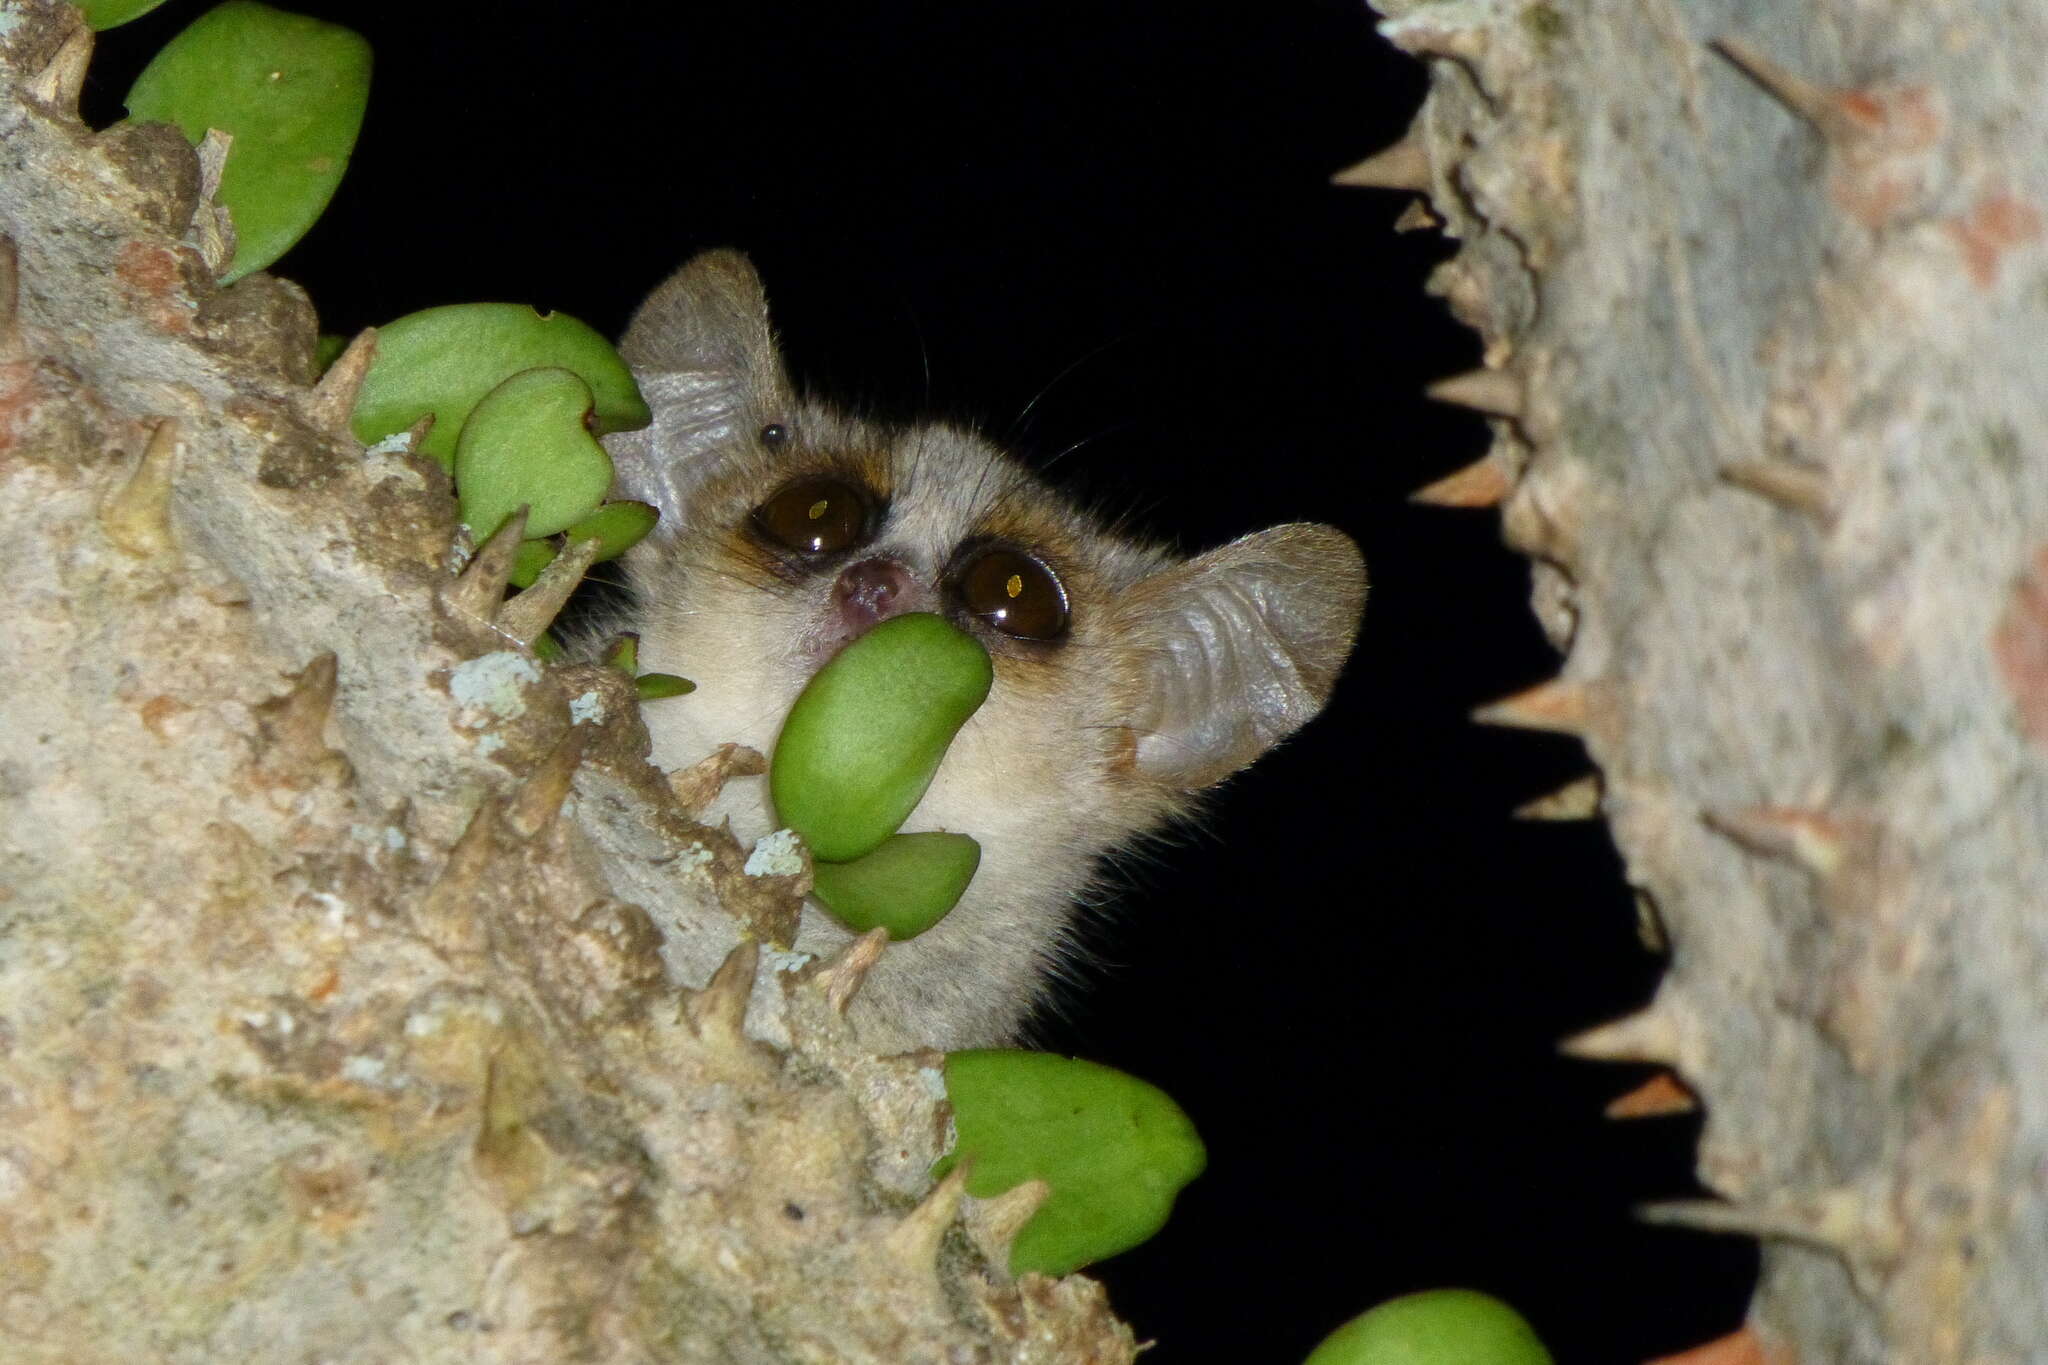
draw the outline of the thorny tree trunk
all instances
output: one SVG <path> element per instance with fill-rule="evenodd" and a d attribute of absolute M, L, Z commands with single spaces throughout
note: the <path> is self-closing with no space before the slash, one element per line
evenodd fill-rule
<path fill-rule="evenodd" d="M 525 644 L 542 622 L 497 606 L 505 565 L 488 555 L 451 577 L 452 499 L 432 462 L 361 451 L 343 422 L 364 349 L 311 389 L 314 319 L 301 292 L 261 274 L 217 289 L 220 238 L 193 150 L 164 126 L 89 134 L 72 113 L 91 42 L 73 10 L 47 0 L 3 0 L 0 34 L 0 635 L 8 642 L 0 724 L 0 1342 L 12 1362 L 175 1361 L 1129 1361 L 1134 1343 L 1088 1279 L 1011 1278 L 997 1268 L 1036 1188 L 982 1204 L 924 1175 L 946 1139 L 937 1058 L 861 1027 L 858 987 L 876 940 L 827 965 L 736 944 L 794 914 L 808 869 L 744 851 L 686 818 L 715 773 L 671 786 L 651 767 L 629 682 L 603 668 L 538 668 Z"/>
<path fill-rule="evenodd" d="M 1427 495 L 1435 501 L 1500 506 L 1506 538 L 1536 561 L 1536 612 L 1568 657 L 1559 680 L 1492 708 L 1489 719 L 1583 735 L 1629 875 L 1671 944 L 1670 971 L 1648 1010 L 1574 1041 L 1581 1056 L 1666 1062 L 1706 1106 L 1700 1176 L 1724 1201 L 1666 1207 L 1659 1217 L 1763 1239 L 1763 1276 L 1748 1330 L 1702 1361 L 1988 1362 L 2048 1359 L 2048 868 L 2048 395 L 2039 356 L 2048 328 L 2048 28 L 2039 5 L 1757 0 L 1389 0 L 1384 33 L 1429 64 L 1434 90 L 1410 140 L 1354 177 L 1424 190 L 1463 247 L 1435 284 L 1487 341 L 1487 367 L 1444 391 L 1500 418 L 1490 457 Z"/>

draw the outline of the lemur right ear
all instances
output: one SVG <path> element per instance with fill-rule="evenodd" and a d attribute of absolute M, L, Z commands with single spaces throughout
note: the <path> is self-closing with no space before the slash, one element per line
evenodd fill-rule
<path fill-rule="evenodd" d="M 1249 764 L 1320 712 L 1353 645 L 1368 589 L 1365 565 L 1356 544 L 1334 527 L 1296 522 L 1258 532 L 1144 578 L 1111 607 L 1119 627 L 1142 661 L 1128 724 L 1135 735 L 1134 768 L 1139 774 L 1183 791 L 1200 790 Z"/>
<path fill-rule="evenodd" d="M 636 312 L 619 347 L 654 415 L 649 427 L 608 436 L 603 440 L 617 467 L 617 495 L 650 502 L 661 512 L 663 527 L 678 526 L 688 493 L 705 471 L 708 453 L 721 444 L 787 418 L 793 392 L 770 329 L 766 298 L 758 276 L 747 258 L 737 250 L 719 249 L 700 254 L 656 288 Z"/>

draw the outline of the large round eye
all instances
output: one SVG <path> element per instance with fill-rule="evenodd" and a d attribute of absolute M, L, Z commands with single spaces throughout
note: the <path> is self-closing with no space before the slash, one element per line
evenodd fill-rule
<path fill-rule="evenodd" d="M 1065 635 L 1071 620 L 1066 590 L 1051 569 L 1040 560 L 1016 549 L 995 545 L 976 553 L 956 572 L 955 581 L 961 604 L 969 611 L 997 631 L 1018 639 L 1049 641 Z"/>
<path fill-rule="evenodd" d="M 871 535 L 872 501 L 864 491 L 837 477 L 818 476 L 802 479 L 784 487 L 753 512 L 753 523 L 761 534 L 778 545 L 806 554 L 827 554 L 857 546 Z"/>

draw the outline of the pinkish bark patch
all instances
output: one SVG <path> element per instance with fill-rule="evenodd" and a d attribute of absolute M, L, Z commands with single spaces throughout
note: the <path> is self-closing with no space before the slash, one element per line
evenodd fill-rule
<path fill-rule="evenodd" d="M 1960 251 L 1972 282 L 1981 289 L 1989 289 L 1996 281 L 2000 263 L 2009 249 L 2041 237 L 2043 224 L 2042 213 L 2032 205 L 2005 192 L 1982 196 L 1968 213 L 1943 225 Z"/>
<path fill-rule="evenodd" d="M 1992 649 L 1999 674 L 2016 705 L 2022 730 L 2036 744 L 2048 749 L 2048 544 L 2036 549 L 2029 570 L 2014 587 L 2007 606 L 1992 636 Z"/>

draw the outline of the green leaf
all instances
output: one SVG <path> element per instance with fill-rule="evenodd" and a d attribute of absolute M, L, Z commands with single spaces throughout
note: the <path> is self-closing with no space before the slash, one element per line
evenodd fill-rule
<path fill-rule="evenodd" d="M 881 622 L 850 643 L 815 674 L 793 704 L 776 743 L 770 771 L 771 795 L 780 821 L 804 836 L 817 860 L 843 862 L 866 856 L 897 830 L 922 798 L 956 732 L 988 696 L 993 676 L 989 656 L 982 644 L 935 614 L 910 612 Z"/>
<path fill-rule="evenodd" d="M 346 349 L 352 338 L 339 334 L 322 334 L 317 337 L 315 361 L 317 372 L 323 374 Z"/>
<path fill-rule="evenodd" d="M 536 656 L 544 661 L 557 662 L 566 658 L 566 650 L 559 641 L 551 632 L 544 631 L 534 639 L 531 646 Z"/>
<path fill-rule="evenodd" d="M 1009 1050 L 975 1050 L 949 1053 L 943 1066 L 958 1135 L 956 1147 L 933 1168 L 939 1177 L 964 1157 L 974 1159 L 965 1190 L 978 1198 L 993 1197 L 1029 1180 L 1045 1180 L 1051 1194 L 1012 1244 L 1010 1271 L 1062 1275 L 1143 1242 L 1163 1225 L 1180 1190 L 1204 1169 L 1207 1153 L 1187 1116 L 1164 1092 L 1132 1076 L 1098 1064 L 1043 1053 Z"/>
<path fill-rule="evenodd" d="M 477 403 L 463 427 L 455 458 L 456 489 L 463 519 L 481 545 L 521 504 L 530 507 L 527 528 L 530 540 L 562 531 L 595 510 L 614 478 L 612 462 L 585 425 L 592 401 L 591 390 L 579 376 L 563 368 L 522 370 L 495 387 Z"/>
<path fill-rule="evenodd" d="M 125 102 L 132 119 L 172 122 L 196 145 L 211 127 L 232 135 L 217 200 L 230 210 L 237 239 L 236 253 L 222 279 L 226 283 L 270 264 L 306 233 L 329 202 L 345 171 L 365 112 L 372 56 L 366 40 L 347 28 L 244 0 L 229 0 L 200 17 L 170 41 L 137 78 Z"/>
<path fill-rule="evenodd" d="M 1388 1300 L 1342 1326 L 1319 1344 L 1303 1365 L 1552 1365 L 1553 1359 L 1527 1322 L 1503 1301 L 1469 1289 L 1440 1289 L 1415 1293 Z"/>
<path fill-rule="evenodd" d="M 565 313 L 542 314 L 524 304 L 482 303 L 437 307 L 406 315 L 378 329 L 377 352 L 351 415 L 352 430 L 366 445 L 409 426 L 430 411 L 436 415 L 435 427 L 421 448 L 450 469 L 460 434 L 473 407 L 500 383 L 520 371 L 542 367 L 564 368 L 579 374 L 592 391 L 599 434 L 645 426 L 652 417 L 623 361 L 602 334 Z"/>
<path fill-rule="evenodd" d="M 74 0 L 82 11 L 90 27 L 97 31 L 103 31 L 132 21 L 156 8 L 164 0 Z"/>
<path fill-rule="evenodd" d="M 894 834 L 868 855 L 848 863 L 815 862 L 813 895 L 836 917 L 858 933 L 885 925 L 893 942 L 908 939 L 930 928 L 955 906 L 973 878 L 981 858 L 980 845 L 969 836 L 945 832 Z"/>
<path fill-rule="evenodd" d="M 514 586 L 523 589 L 531 586 L 538 576 L 557 555 L 559 549 L 551 539 L 531 539 L 520 542 L 507 580 Z"/>
<path fill-rule="evenodd" d="M 674 675 L 662 673 L 641 674 L 636 680 L 636 687 L 639 698 L 642 702 L 687 694 L 695 690 L 696 685 L 693 681 Z"/>
<path fill-rule="evenodd" d="M 597 555 L 598 562 L 614 559 L 646 536 L 657 523 L 659 512 L 649 504 L 631 501 L 606 502 L 589 516 L 568 529 L 568 538 L 571 543 L 593 538 L 599 539 L 601 547 Z"/>
<path fill-rule="evenodd" d="M 626 632 L 612 637 L 603 648 L 601 658 L 604 665 L 632 676 L 638 673 L 637 652 L 640 636 L 634 632 Z"/>

